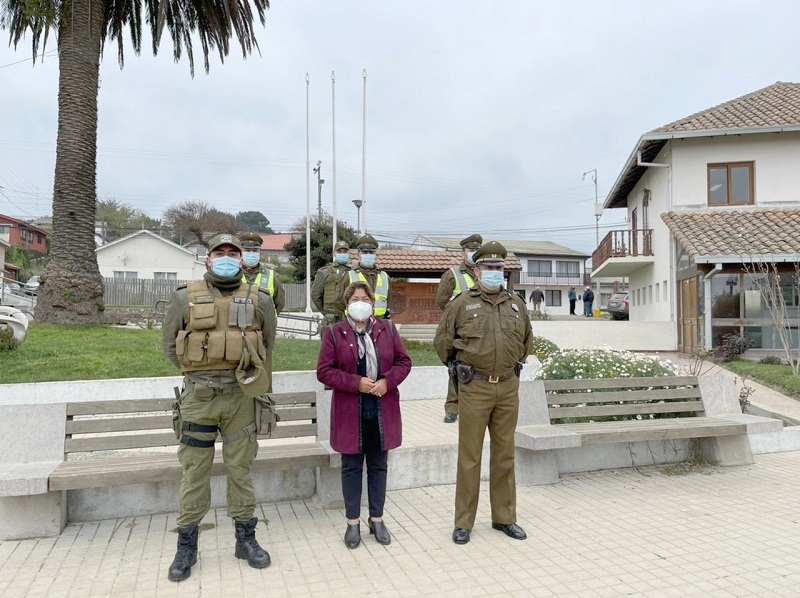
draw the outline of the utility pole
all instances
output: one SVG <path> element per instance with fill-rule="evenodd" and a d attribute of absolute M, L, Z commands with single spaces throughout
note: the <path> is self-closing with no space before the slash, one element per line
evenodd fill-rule
<path fill-rule="evenodd" d="M 318 222 L 321 227 L 322 221 L 322 200 L 321 196 L 322 186 L 325 182 L 325 180 L 320 178 L 321 176 L 321 161 L 318 161 L 316 168 L 313 169 L 313 173 L 317 174 L 318 184 Z"/>
<path fill-rule="evenodd" d="M 599 238 L 599 220 L 602 213 L 602 208 L 599 204 L 598 197 L 597 168 L 584 172 L 582 176 L 582 180 L 585 180 L 587 173 L 592 175 L 591 179 L 594 185 L 595 197 L 595 208 L 596 230 L 596 242 L 595 251 L 599 248 L 600 241 Z M 600 293 L 600 280 L 598 279 L 596 284 L 597 286 L 597 290 L 595 298 L 595 303 L 599 309 L 601 296 Z M 592 266 L 593 270 L 596 266 L 593 262 Z"/>

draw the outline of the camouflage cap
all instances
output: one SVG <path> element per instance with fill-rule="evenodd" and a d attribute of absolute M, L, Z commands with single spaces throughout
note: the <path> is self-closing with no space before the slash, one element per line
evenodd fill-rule
<path fill-rule="evenodd" d="M 209 240 L 208 245 L 208 252 L 210 253 L 221 246 L 230 245 L 242 252 L 243 248 L 241 241 L 237 236 L 227 233 L 225 233 L 216 235 Z"/>
<path fill-rule="evenodd" d="M 489 241 L 476 251 L 473 257 L 473 261 L 477 264 L 492 265 L 504 265 L 507 254 L 507 251 L 503 245 L 495 241 Z"/>
<path fill-rule="evenodd" d="M 344 249 L 348 250 L 350 249 L 349 245 L 346 241 L 342 240 L 339 240 L 335 245 L 333 249 L 334 253 L 335 252 L 340 249 Z"/>
<path fill-rule="evenodd" d="M 378 247 L 378 243 L 376 239 L 370 235 L 367 234 L 360 237 L 356 242 L 356 246 L 360 251 L 361 249 L 376 250 Z"/>
<path fill-rule="evenodd" d="M 465 249 L 477 249 L 481 247 L 483 240 L 481 234 L 473 234 L 460 241 L 460 246 Z"/>
<path fill-rule="evenodd" d="M 244 232 L 239 237 L 243 247 L 253 247 L 260 248 L 263 242 L 262 237 L 258 233 L 254 232 Z"/>

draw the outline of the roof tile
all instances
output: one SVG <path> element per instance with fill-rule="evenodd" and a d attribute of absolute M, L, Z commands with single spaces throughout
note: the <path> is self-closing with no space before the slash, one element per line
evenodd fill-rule
<path fill-rule="evenodd" d="M 459 252 L 441 251 L 428 251 L 387 248 L 378 249 L 376 263 L 377 267 L 390 273 L 401 272 L 435 273 L 440 274 L 452 267 L 459 265 L 462 259 L 459 247 Z M 510 253 L 506 259 L 506 270 L 521 271 L 522 267 L 518 258 Z M 358 251 L 351 249 L 350 253 L 351 259 L 358 260 Z"/>

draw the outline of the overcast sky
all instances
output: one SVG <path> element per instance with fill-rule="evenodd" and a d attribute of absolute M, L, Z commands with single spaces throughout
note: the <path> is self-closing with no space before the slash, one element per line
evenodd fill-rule
<path fill-rule="evenodd" d="M 589 253 L 595 248 L 594 185 L 581 173 L 597 168 L 601 204 L 641 133 L 778 81 L 800 81 L 800 48 L 795 25 L 800 21 L 800 1 L 559 1 L 367 0 L 273 0 L 265 28 L 256 28 L 262 54 L 243 60 L 236 51 L 222 64 L 212 55 L 210 75 L 203 73 L 201 58 L 193 80 L 186 61 L 176 64 L 166 35 L 159 56 L 129 54 L 121 71 L 112 45 L 102 64 L 99 106 L 98 195 L 128 203 L 159 219 L 164 208 L 188 200 L 207 201 L 226 211 L 258 210 L 265 214 L 276 231 L 288 231 L 306 212 L 306 72 L 310 78 L 310 160 L 322 160 L 323 208 L 333 211 L 331 72 L 336 76 L 336 192 L 339 217 L 355 227 L 358 214 L 351 200 L 361 197 L 363 69 L 367 72 L 366 154 L 366 205 L 362 212 L 368 231 L 385 241 L 408 245 L 418 233 L 458 237 L 480 231 L 485 237 L 552 241 Z M 26 219 L 51 214 L 56 135 L 58 62 L 55 52 L 31 68 L 29 37 L 15 50 L 7 46 L 8 32 L 0 34 L 0 213 Z M 626 227 L 624 210 L 610 210 L 600 218 L 600 238 L 610 229 Z M 311 180 L 312 211 L 317 208 L 316 179 Z M 56 50 L 54 35 L 46 50 Z"/>

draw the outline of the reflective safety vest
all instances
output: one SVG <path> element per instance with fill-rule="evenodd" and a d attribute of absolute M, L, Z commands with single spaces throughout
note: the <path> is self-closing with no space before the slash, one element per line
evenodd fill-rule
<path fill-rule="evenodd" d="M 388 300 L 389 280 L 388 276 L 384 271 L 378 270 L 376 273 L 376 283 L 373 291 L 375 299 L 373 310 L 375 317 L 385 317 L 388 307 Z M 349 280 L 350 284 L 359 281 L 369 284 L 364 274 L 359 270 L 351 270 L 349 273 Z"/>
<path fill-rule="evenodd" d="M 460 267 L 453 267 L 451 270 L 455 278 L 455 285 L 451 299 L 461 294 L 461 293 L 474 287 L 475 283 L 473 276 L 468 273 L 463 272 Z"/>
<path fill-rule="evenodd" d="M 253 281 L 254 286 L 266 289 L 270 296 L 275 297 L 275 273 L 273 269 L 268 269 L 269 274 L 265 279 L 265 284 L 262 285 L 262 272 L 259 272 Z M 248 280 L 244 274 L 241 282 L 244 284 L 248 284 Z"/>

